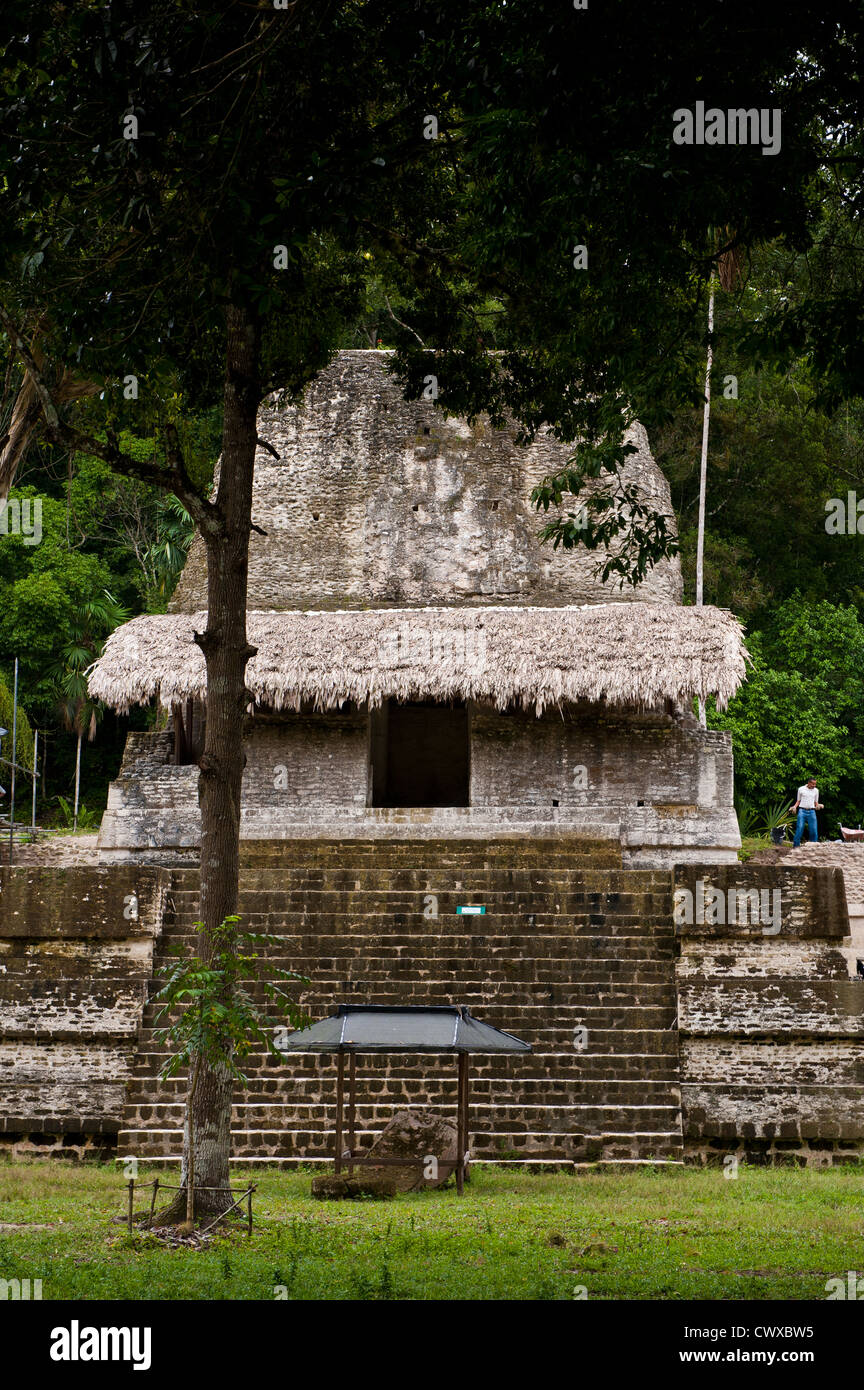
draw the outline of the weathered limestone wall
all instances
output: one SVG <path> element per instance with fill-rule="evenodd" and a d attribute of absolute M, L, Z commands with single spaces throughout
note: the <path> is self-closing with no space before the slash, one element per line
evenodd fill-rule
<path fill-rule="evenodd" d="M 259 416 L 259 434 L 278 451 L 279 459 L 259 448 L 255 468 L 253 518 L 268 534 L 250 536 L 249 607 L 263 609 L 476 604 L 562 604 L 634 599 L 681 602 L 681 579 L 678 559 L 658 565 L 638 589 L 602 586 L 597 577 L 598 553 L 554 551 L 536 538 L 542 520 L 529 504 L 532 486 L 565 463 L 571 450 L 546 434 L 527 449 L 516 444 L 514 429 L 494 431 L 482 419 L 473 426 L 443 416 L 431 402 L 406 402 L 396 381 L 386 372 L 387 352 L 343 351 L 310 388 L 300 408 L 264 407 Z M 652 458 L 645 430 L 637 425 L 630 436 L 637 447 L 624 472 L 657 507 L 673 517 L 668 484 Z M 207 608 L 203 546 L 197 537 L 171 605 L 173 612 Z"/>
<path fill-rule="evenodd" d="M 661 868 L 682 860 L 736 860 L 740 839 L 732 802 L 732 743 L 726 734 L 701 730 L 694 721 L 651 713 L 626 715 L 600 709 L 548 711 L 539 719 L 527 714 L 504 714 L 475 708 L 472 714 L 471 802 L 477 808 L 516 804 L 542 811 L 557 806 L 559 818 L 575 826 L 581 818 L 616 823 L 625 849 L 625 865 Z"/>
<path fill-rule="evenodd" d="M 0 868 L 0 1149 L 19 1154 L 56 1152 L 80 1154 L 112 1146 L 122 1119 L 125 1087 L 132 1068 L 138 1034 L 152 974 L 154 941 L 161 931 L 171 877 L 165 869 L 122 866 L 109 869 L 92 867 L 63 869 Z"/>
<path fill-rule="evenodd" d="M 758 921 L 697 921 L 679 924 L 681 948 L 678 970 L 682 1102 L 686 1151 L 691 1160 L 710 1161 L 732 1153 L 748 1161 L 839 1162 L 864 1153 L 864 982 L 850 979 L 842 947 L 849 928 L 841 870 L 743 865 L 734 866 L 686 866 L 675 871 L 676 887 L 697 895 L 697 882 L 721 890 L 728 910 L 728 889 L 779 892 L 778 913 Z M 774 896 L 764 901 L 771 911 Z"/>
<path fill-rule="evenodd" d="M 664 868 L 684 859 L 734 860 L 740 840 L 732 803 L 732 760 L 729 736 L 668 715 L 618 715 L 601 709 L 503 714 L 476 705 L 469 710 L 471 750 L 470 808 L 399 813 L 370 807 L 369 718 L 366 710 L 256 717 L 247 744 L 241 835 L 248 840 L 331 834 L 337 826 L 350 835 L 397 833 L 401 821 L 412 834 L 469 833 L 570 833 L 590 827 L 623 843 L 627 865 Z M 134 857 L 169 864 L 191 857 L 200 839 L 196 767 L 174 767 L 170 735 L 132 734 L 118 778 L 112 785 L 98 844 L 104 861 Z"/>
<path fill-rule="evenodd" d="M 636 873 L 619 867 L 612 841 L 520 836 L 518 842 L 443 838 L 406 844 L 322 838 L 289 848 L 263 841 L 245 848 L 240 909 L 272 936 L 280 963 L 289 947 L 312 980 L 310 1002 L 320 1015 L 340 996 L 383 1003 L 459 998 L 538 1043 L 528 1073 L 480 1074 L 487 1157 L 502 1156 L 487 1135 L 551 1162 L 621 1155 L 632 1138 L 632 1156 L 657 1155 L 657 1126 L 681 1148 L 677 1098 L 683 1113 L 684 1157 L 699 1163 L 734 1155 L 751 1162 L 837 1162 L 864 1155 L 864 983 L 849 978 L 842 950 L 848 922 L 840 870 L 707 864 Z M 122 1127 L 127 1152 L 175 1153 L 182 1109 L 182 1083 L 159 1082 L 147 997 L 157 951 L 190 939 L 198 909 L 197 872 L 120 865 L 105 869 L 0 869 L 0 1148 L 15 1153 L 85 1154 L 109 1149 Z M 298 1081 L 293 1064 L 282 1092 L 266 1062 L 257 1091 L 237 1106 L 242 1158 L 284 1156 L 293 1144 L 314 1144 L 333 1089 L 314 1067 Z M 714 921 L 697 909 L 710 887 L 720 892 L 728 914 L 728 891 L 766 893 L 769 917 Z M 438 1083 L 414 1068 L 411 1082 L 386 1082 L 399 1103 L 427 1099 Z M 691 894 L 695 920 L 671 924 L 672 885 Z M 469 918 L 470 944 L 454 907 L 467 896 L 488 904 L 485 918 Z M 584 1056 L 572 1048 L 574 1021 L 586 1025 L 591 1041 Z M 262 768 L 272 755 L 272 728 L 262 740 Z M 436 893 L 437 918 L 424 914 L 428 892 Z M 137 1148 L 135 1129 L 150 1134 L 144 1149 Z M 597 1150 L 581 1140 L 606 1134 Z M 351 716 L 337 737 L 351 737 Z"/>
<path fill-rule="evenodd" d="M 195 859 L 200 841 L 200 813 L 198 805 L 198 766 L 173 766 L 173 734 L 133 732 L 128 735 L 118 776 L 109 786 L 106 810 L 101 823 L 99 838 L 100 856 L 107 862 L 132 858 L 148 863 L 175 863 L 185 858 Z"/>
<path fill-rule="evenodd" d="M 256 717 L 247 746 L 247 758 L 243 786 L 243 806 L 246 835 L 250 821 L 285 820 L 303 816 L 303 810 L 317 805 L 340 806 L 362 812 L 367 802 L 369 719 L 365 709 L 304 715 L 289 713 L 275 718 Z"/>
<path fill-rule="evenodd" d="M 864 959 L 864 843 L 830 841 L 822 838 L 816 845 L 805 841 L 796 851 L 788 843 L 785 848 L 760 851 L 754 858 L 754 863 L 773 864 L 780 863 L 840 868 L 843 874 L 849 915 L 849 939 L 843 949 L 852 976 L 856 974 L 858 960 Z"/>

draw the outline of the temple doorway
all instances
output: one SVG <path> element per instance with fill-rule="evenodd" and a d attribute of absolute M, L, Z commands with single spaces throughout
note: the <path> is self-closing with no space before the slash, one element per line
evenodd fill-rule
<path fill-rule="evenodd" d="M 470 752 L 468 710 L 462 702 L 446 705 L 432 701 L 402 703 L 392 700 L 372 712 L 370 744 L 371 764 L 371 805 L 378 807 L 465 807 L 469 806 Z"/>

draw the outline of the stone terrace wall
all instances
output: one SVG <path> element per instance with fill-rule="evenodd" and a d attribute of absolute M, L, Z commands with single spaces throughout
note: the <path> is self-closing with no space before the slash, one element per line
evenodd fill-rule
<path fill-rule="evenodd" d="M 310 387 L 301 406 L 281 409 L 265 405 L 259 416 L 259 434 L 278 451 L 278 459 L 260 448 L 255 463 L 253 518 L 267 536 L 250 535 L 249 608 L 260 609 L 499 604 L 551 605 L 636 599 L 681 602 L 681 577 L 678 559 L 658 564 L 638 589 L 602 585 L 596 574 L 600 552 L 554 550 L 537 539 L 542 520 L 530 505 L 531 488 L 548 473 L 562 468 L 571 450 L 546 434 L 526 448 L 516 445 L 515 429 L 493 430 L 482 418 L 473 425 L 446 417 L 430 402 L 405 402 L 398 384 L 386 371 L 388 353 L 344 350 Z M 637 451 L 628 461 L 622 475 L 674 523 L 668 484 L 652 457 L 644 428 L 636 425 L 629 436 Z M 172 612 L 207 608 L 204 548 L 197 536 L 171 604 Z"/>
<path fill-rule="evenodd" d="M 864 958 L 864 843 L 830 841 L 822 839 L 815 845 L 806 841 L 796 850 L 790 847 L 765 849 L 753 857 L 753 864 L 789 864 L 839 868 L 843 873 L 849 916 L 849 940 L 843 949 L 852 975 L 856 975 L 857 961 Z"/>
<path fill-rule="evenodd" d="M 46 1153 L 77 1154 L 113 1147 L 123 1112 L 125 1087 L 132 1068 L 140 1024 L 152 974 L 154 940 L 161 931 L 170 879 L 165 869 L 124 867 L 0 868 L 0 1149 L 19 1154 Z"/>
<path fill-rule="evenodd" d="M 720 890 L 728 907 L 728 889 L 780 892 L 779 922 L 701 921 L 679 924 L 681 951 L 678 968 L 681 1075 L 685 1151 L 691 1160 L 712 1161 L 733 1152 L 753 1163 L 780 1160 L 802 1163 L 841 1162 L 864 1153 L 864 983 L 850 978 L 841 948 L 849 928 L 841 870 L 741 865 L 731 866 L 690 866 L 676 870 L 676 890 L 685 889 L 695 897 L 698 881 Z"/>
<path fill-rule="evenodd" d="M 517 833 L 574 833 L 589 825 L 624 843 L 626 865 L 663 868 L 693 858 L 703 861 L 735 859 L 740 840 L 732 802 L 732 756 L 729 736 L 667 714 L 628 715 L 595 709 L 504 714 L 474 705 L 471 709 L 471 807 L 428 817 L 436 833 Z M 244 839 L 266 839 L 332 833 L 338 825 L 345 834 L 393 833 L 393 813 L 368 807 L 369 720 L 364 709 L 255 718 L 247 743 L 241 833 Z M 98 843 L 105 860 L 138 857 L 147 862 L 178 863 L 193 856 L 200 838 L 196 767 L 173 766 L 170 734 L 130 734 L 118 778 L 112 783 Z M 420 833 L 421 812 L 410 815 L 412 833 Z"/>
<path fill-rule="evenodd" d="M 729 891 L 780 894 L 776 920 L 694 920 L 678 923 L 676 985 L 685 1158 L 702 1163 L 735 1154 L 751 1162 L 835 1163 L 864 1155 L 864 982 L 849 978 L 842 949 L 849 925 L 840 869 L 737 865 L 684 865 L 650 879 L 668 902 L 673 883 L 697 901 L 698 885 L 719 890 L 726 905 Z M 106 868 L 0 868 L 0 1148 L 18 1154 L 95 1152 L 111 1146 L 122 1122 L 124 1095 L 142 1039 L 157 937 L 176 930 L 177 898 L 185 903 L 179 931 L 189 933 L 197 910 L 193 870 L 162 870 L 125 865 Z M 445 930 L 419 915 L 424 888 L 411 866 L 437 849 L 353 841 L 356 866 L 343 863 L 342 841 L 331 842 L 332 866 L 325 870 L 315 841 L 307 841 L 302 864 L 277 844 L 247 851 L 245 911 L 284 948 L 282 932 L 300 933 L 323 1010 L 355 980 L 335 949 L 343 934 L 370 933 L 357 958 L 356 988 L 380 987 L 427 1003 L 435 996 L 434 976 L 420 955 L 420 932 Z M 543 953 L 532 932 L 569 930 L 562 893 L 571 872 L 563 839 L 541 850 L 544 867 L 506 890 L 497 938 L 478 925 L 470 963 L 485 1008 L 502 1007 L 501 1024 L 525 1021 L 503 994 L 497 962 L 515 960 L 514 979 L 524 980 L 535 1029 L 552 1028 L 581 976 L 575 959 L 547 995 L 539 990 Z M 612 1051 L 641 1052 L 638 1028 L 656 1026 L 621 1012 L 625 1005 L 649 1019 L 653 974 L 634 976 L 625 1001 L 614 959 L 620 941 L 602 913 L 585 926 L 595 963 L 585 1007 L 613 1013 L 605 1024 Z M 488 841 L 436 842 L 461 895 L 470 886 L 487 895 Z M 568 1044 L 554 1071 L 555 1090 L 569 1107 L 584 1103 L 584 1085 Z M 618 869 L 604 910 L 621 912 L 647 875 Z M 647 1105 L 628 1072 L 631 1093 L 594 1096 L 599 1105 Z M 358 877 L 380 905 L 368 920 L 358 909 Z M 495 850 L 506 877 L 519 852 L 502 840 Z M 404 915 L 405 864 L 414 892 L 417 924 Z M 467 960 L 447 949 L 459 989 L 465 985 Z M 674 1016 L 672 927 L 668 932 L 670 1017 Z M 590 853 L 606 862 L 611 849 L 598 841 Z M 549 858 L 562 866 L 553 886 Z M 536 839 L 522 841 L 527 852 L 538 852 Z M 298 880 L 292 895 L 285 888 L 290 873 Z M 624 933 L 650 927 L 640 919 Z"/>
<path fill-rule="evenodd" d="M 501 714 L 492 709 L 473 709 L 471 725 L 471 802 L 475 807 L 516 805 L 548 810 L 557 806 L 559 818 L 577 828 L 580 819 L 615 821 L 625 849 L 625 866 L 661 867 L 692 858 L 701 862 L 736 858 L 740 839 L 732 799 L 732 748 L 728 734 L 702 730 L 695 721 L 661 714 L 617 713 L 613 710 L 584 708 L 563 711 L 549 710 L 539 719 L 530 714 Z"/>
<path fill-rule="evenodd" d="M 126 859 L 133 855 L 144 862 L 173 864 L 185 858 L 196 859 L 200 838 L 200 813 L 198 803 L 198 766 L 174 766 L 173 761 L 173 736 L 169 733 L 130 732 L 128 736 L 118 777 L 109 786 L 107 805 L 100 827 L 99 852 L 107 859 Z"/>

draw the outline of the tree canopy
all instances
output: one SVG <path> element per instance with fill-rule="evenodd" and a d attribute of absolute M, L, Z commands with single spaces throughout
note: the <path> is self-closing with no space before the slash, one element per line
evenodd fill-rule
<path fill-rule="evenodd" d="M 208 626 L 196 636 L 207 667 L 207 718 L 199 781 L 201 816 L 201 961 L 213 962 L 222 924 L 236 913 L 247 662 L 246 587 L 258 405 L 273 390 L 295 401 L 348 335 L 386 315 L 396 371 L 410 396 L 425 393 L 451 414 L 518 420 L 525 440 L 544 427 L 574 445 L 571 464 L 539 487 L 535 502 L 545 510 L 603 474 L 609 505 L 584 528 L 554 514 L 545 531 L 553 544 L 599 546 L 632 513 L 631 539 L 609 567 L 632 582 L 677 545 L 664 517 L 636 505 L 618 475 L 628 423 L 639 417 L 651 436 L 702 401 L 705 287 L 718 266 L 730 288 L 730 313 L 720 316 L 716 348 L 778 373 L 802 359 L 828 406 L 859 390 L 863 293 L 860 270 L 862 10 L 856 0 L 775 7 L 734 0 L 693 10 L 691 1 L 597 0 L 584 10 L 557 0 L 443 0 L 433 9 L 401 0 L 298 0 L 208 8 L 187 0 L 68 0 L 37 26 L 29 0 L 9 0 L 0 19 L 0 140 L 4 216 L 0 225 L 0 321 L 7 347 L 5 436 L 0 436 L 0 496 L 5 497 L 32 439 L 79 459 L 77 479 L 106 466 L 117 481 L 102 477 L 134 553 L 140 494 L 120 496 L 129 479 L 174 496 L 201 532 L 208 558 Z M 45 559 L 13 553 L 7 574 L 15 642 L 25 641 L 35 680 L 52 602 L 75 631 L 75 613 L 103 589 L 105 556 L 74 545 L 69 477 L 65 508 L 50 515 Z M 216 1203 L 227 1197 L 232 1076 L 229 1058 L 200 1060 L 183 1164 Z M 713 133 L 752 107 L 755 137 L 739 142 L 704 138 L 708 112 Z M 155 600 L 152 562 L 157 533 L 137 563 Z M 213 490 L 211 421 L 219 415 L 221 463 Z M 760 294 L 750 295 L 749 265 L 768 256 Z M 193 1163 L 188 1135 L 217 1136 Z M 51 560 L 51 535 L 65 549 L 63 578 Z"/>

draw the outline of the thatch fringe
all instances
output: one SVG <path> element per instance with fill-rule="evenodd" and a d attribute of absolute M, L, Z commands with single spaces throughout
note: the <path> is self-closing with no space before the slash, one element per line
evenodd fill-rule
<path fill-rule="evenodd" d="M 541 709 L 582 700 L 641 707 L 712 694 L 723 707 L 744 679 L 746 654 L 739 621 L 725 610 L 636 602 L 560 608 L 442 608 L 300 612 L 252 612 L 248 618 L 249 639 L 259 650 L 247 667 L 247 686 L 260 707 L 333 709 L 349 701 L 377 705 L 386 699 L 491 700 L 499 709 L 514 704 Z M 158 697 L 164 707 L 206 694 L 205 661 L 192 636 L 206 627 L 206 613 L 141 616 L 117 629 L 89 673 L 90 694 L 121 712 Z"/>

